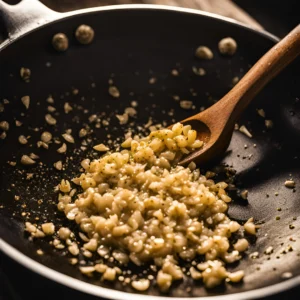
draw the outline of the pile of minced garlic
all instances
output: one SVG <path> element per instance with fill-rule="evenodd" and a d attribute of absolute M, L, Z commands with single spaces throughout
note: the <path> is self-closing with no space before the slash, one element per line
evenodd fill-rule
<path fill-rule="evenodd" d="M 254 235 L 257 229 L 251 218 L 242 226 L 225 215 L 231 198 L 225 192 L 227 185 L 224 181 L 217 183 L 201 174 L 193 162 L 187 167 L 179 166 L 177 163 L 183 155 L 203 146 L 203 142 L 197 139 L 197 133 L 188 125 L 177 123 L 171 129 L 164 129 L 151 132 L 148 137 L 137 140 L 129 138 L 121 145 L 125 150 L 118 152 L 108 152 L 99 159 L 91 161 L 87 158 L 80 163 L 85 172 L 71 181 L 84 190 L 78 196 L 68 180 L 62 180 L 58 187 L 60 192 L 58 207 L 69 220 L 73 220 L 79 225 L 83 242 L 81 248 L 71 240 L 71 231 L 67 228 L 57 228 L 58 238 L 54 240 L 57 246 L 66 244 L 70 253 L 76 257 L 80 252 L 89 258 L 95 253 L 98 257 L 114 263 L 114 268 L 102 263 L 79 267 L 81 272 L 89 276 L 100 272 L 102 280 L 114 281 L 123 279 L 121 267 L 131 262 L 138 266 L 151 265 L 156 272 L 156 277 L 134 278 L 129 283 L 138 291 L 148 290 L 152 281 L 157 284 L 161 291 L 166 292 L 171 286 L 173 281 L 180 280 L 189 275 L 195 280 L 202 280 L 207 288 L 212 288 L 225 281 L 240 282 L 244 275 L 244 271 L 228 272 L 225 267 L 225 263 L 232 263 L 241 259 L 241 253 L 248 248 L 248 241 L 244 238 L 235 239 L 235 244 L 230 237 L 239 230 L 239 236 L 243 236 L 244 232 Z M 27 223 L 28 231 L 42 234 L 43 229 L 32 228 L 32 223 Z M 188 262 L 192 266 L 188 268 L 179 266 L 179 260 Z M 46 230 L 51 229 L 50 235 L 55 231 L 51 223 L 43 224 Z M 103 145 L 99 145 L 94 148 L 104 152 L 110 150 Z"/>

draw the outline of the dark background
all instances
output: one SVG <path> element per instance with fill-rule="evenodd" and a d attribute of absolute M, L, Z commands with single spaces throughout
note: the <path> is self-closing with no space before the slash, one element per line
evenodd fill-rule
<path fill-rule="evenodd" d="M 90 300 L 100 299 L 99 298 L 88 296 L 74 291 L 55 283 L 43 280 L 38 276 L 17 264 L 7 257 L 0 253 L 0 300 L 19 300 L 36 299 L 51 300 L 55 299 Z M 280 37 L 282 37 L 300 22 L 299 0 L 235 0 L 235 2 L 252 16 L 268 31 Z M 283 300 L 287 299 L 292 300 L 300 299 L 300 287 L 271 297 L 265 298 L 265 300 Z M 16 0 L 11 0 L 6 2 L 14 3 L 19 2 Z M 0 27 L 0 32 L 3 32 L 3 28 Z M 66 1 L 70 3 L 72 1 Z"/>

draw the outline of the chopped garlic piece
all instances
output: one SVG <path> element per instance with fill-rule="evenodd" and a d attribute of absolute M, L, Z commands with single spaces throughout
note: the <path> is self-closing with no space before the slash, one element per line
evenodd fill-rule
<path fill-rule="evenodd" d="M 244 125 L 242 125 L 239 129 L 239 131 L 243 133 L 250 138 L 252 138 L 252 135 Z"/>
<path fill-rule="evenodd" d="M 109 148 L 103 144 L 99 144 L 93 147 L 93 149 L 97 151 L 104 152 L 109 150 Z"/>

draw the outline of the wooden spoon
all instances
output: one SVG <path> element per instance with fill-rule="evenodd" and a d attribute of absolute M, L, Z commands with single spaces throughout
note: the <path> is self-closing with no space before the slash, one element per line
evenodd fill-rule
<path fill-rule="evenodd" d="M 190 124 L 198 133 L 197 138 L 205 142 L 202 148 L 191 153 L 182 160 L 179 164 L 186 164 L 192 161 L 203 164 L 208 162 L 213 159 L 218 157 L 224 153 L 229 145 L 233 131 L 234 125 L 241 114 L 260 90 L 273 78 L 300 54 L 300 24 L 283 39 L 268 51 L 244 76 L 224 97 L 211 107 L 202 112 L 182 121 L 183 124 Z"/>

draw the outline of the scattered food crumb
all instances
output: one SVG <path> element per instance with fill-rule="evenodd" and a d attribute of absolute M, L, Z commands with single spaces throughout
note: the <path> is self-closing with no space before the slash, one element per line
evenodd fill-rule
<path fill-rule="evenodd" d="M 75 143 L 74 139 L 72 135 L 67 133 L 63 133 L 65 134 L 62 134 L 63 138 L 69 143 Z"/>
<path fill-rule="evenodd" d="M 58 171 L 62 170 L 63 164 L 62 166 L 62 161 L 58 161 L 54 163 L 54 167 L 58 170 L 60 170 Z"/>
<path fill-rule="evenodd" d="M 75 36 L 78 42 L 82 44 L 89 44 L 93 41 L 95 33 L 94 32 L 93 28 L 87 25 L 83 24 L 84 25 L 81 25 L 76 29 Z"/>
<path fill-rule="evenodd" d="M 31 159 L 39 159 L 39 156 L 34 153 L 30 153 L 29 156 Z"/>
<path fill-rule="evenodd" d="M 226 37 L 228 38 L 224 38 L 219 42 L 218 47 L 221 54 L 231 56 L 235 53 L 237 49 L 237 45 L 236 41 L 232 38 L 230 37 Z"/>
<path fill-rule="evenodd" d="M 244 227 L 245 231 L 249 234 L 254 235 L 256 234 L 256 226 L 253 222 L 253 218 L 250 218 L 244 225 Z"/>
<path fill-rule="evenodd" d="M 21 100 L 23 104 L 26 108 L 27 110 L 29 108 L 30 102 L 30 97 L 28 96 L 23 96 L 21 99 Z"/>
<path fill-rule="evenodd" d="M 19 143 L 23 145 L 27 144 L 28 142 L 27 138 L 23 135 L 20 135 L 18 138 Z"/>
<path fill-rule="evenodd" d="M 39 249 L 35 252 L 39 255 L 43 255 L 45 253 L 40 249 Z"/>
<path fill-rule="evenodd" d="M 87 134 L 87 130 L 85 128 L 81 128 L 83 129 L 80 129 L 79 133 L 79 137 L 82 138 L 86 136 Z"/>
<path fill-rule="evenodd" d="M 116 116 L 118 119 L 120 123 L 120 125 L 122 125 L 127 124 L 128 120 L 128 114 L 125 113 L 121 115 L 117 114 L 116 115 Z"/>
<path fill-rule="evenodd" d="M 46 131 L 42 133 L 41 137 L 41 141 L 45 143 L 49 143 L 50 142 L 52 138 L 52 134 L 49 132 Z"/>
<path fill-rule="evenodd" d="M 243 125 L 239 128 L 239 131 L 243 133 L 250 138 L 252 138 L 252 135 L 247 128 Z"/>
<path fill-rule="evenodd" d="M 273 128 L 273 121 L 271 120 L 265 120 L 265 126 L 269 129 Z"/>
<path fill-rule="evenodd" d="M 33 159 L 26 155 L 23 155 L 21 158 L 21 163 L 24 165 L 32 165 L 36 163 Z"/>
<path fill-rule="evenodd" d="M 45 117 L 46 122 L 50 125 L 54 125 L 58 122 L 57 121 L 54 117 L 53 118 L 51 114 L 46 114 Z"/>
<path fill-rule="evenodd" d="M 284 187 L 290 188 L 294 188 L 295 186 L 295 181 L 293 180 L 288 180 L 286 181 L 285 181 L 284 185 L 286 186 Z"/>
<path fill-rule="evenodd" d="M 257 109 L 257 113 L 262 117 L 265 118 L 266 114 L 265 116 L 265 112 L 264 109 Z"/>
<path fill-rule="evenodd" d="M 79 93 L 79 89 L 75 88 L 72 89 L 72 94 L 74 95 L 78 95 Z"/>
<path fill-rule="evenodd" d="M 171 70 L 171 75 L 174 76 L 179 76 L 179 74 L 178 70 L 174 69 Z"/>
<path fill-rule="evenodd" d="M 74 110 L 73 109 L 69 103 L 67 101 L 64 105 L 64 110 L 67 115 L 70 111 Z"/>
<path fill-rule="evenodd" d="M 180 107 L 184 109 L 191 109 L 193 105 L 193 102 L 188 100 L 181 100 L 180 103 Z"/>
<path fill-rule="evenodd" d="M 44 149 L 48 149 L 49 147 L 50 146 L 46 143 L 42 141 L 38 141 L 37 144 L 37 146 L 38 148 L 43 147 Z"/>
<path fill-rule="evenodd" d="M 55 227 L 53 223 L 51 222 L 47 223 L 42 224 L 42 231 L 47 235 L 53 235 L 55 232 Z"/>
<path fill-rule="evenodd" d="M 26 82 L 29 82 L 30 81 L 31 71 L 29 68 L 22 67 L 20 70 L 20 75 L 22 79 Z"/>
<path fill-rule="evenodd" d="M 243 190 L 240 195 L 241 195 L 241 197 L 245 200 L 247 200 L 248 196 L 248 190 Z"/>
<path fill-rule="evenodd" d="M 273 247 L 271 246 L 267 248 L 264 252 L 266 255 L 269 255 L 273 253 Z"/>
<path fill-rule="evenodd" d="M 5 130 L 3 131 L 8 131 L 9 129 L 9 123 L 6 121 L 1 121 L 0 124 L 0 129 Z"/>
<path fill-rule="evenodd" d="M 53 104 L 54 104 L 54 100 L 52 96 L 50 95 L 49 95 L 46 100 L 48 102 L 46 103 Z"/>
<path fill-rule="evenodd" d="M 259 253 L 258 252 L 254 252 L 249 255 L 251 259 L 255 259 L 259 257 Z"/>
<path fill-rule="evenodd" d="M 136 290 L 139 291 L 146 291 L 150 286 L 150 281 L 147 279 L 142 279 L 138 280 L 135 280 L 131 282 L 132 287 Z"/>
<path fill-rule="evenodd" d="M 149 84 L 153 84 L 156 83 L 157 79 L 155 77 L 151 77 L 149 80 Z"/>
<path fill-rule="evenodd" d="M 52 44 L 55 50 L 62 52 L 67 50 L 69 46 L 69 42 L 67 36 L 63 33 L 58 33 L 54 35 L 52 39 Z"/>
<path fill-rule="evenodd" d="M 195 54 L 195 56 L 198 58 L 207 60 L 211 60 L 213 57 L 213 53 L 210 48 L 209 48 L 205 46 L 200 46 L 196 49 Z"/>
<path fill-rule="evenodd" d="M 198 68 L 194 66 L 192 68 L 193 73 L 198 76 L 204 76 L 206 73 L 205 69 L 201 68 Z"/>
<path fill-rule="evenodd" d="M 63 145 L 59 148 L 57 150 L 58 153 L 62 153 L 61 154 L 66 152 L 67 150 L 67 146 L 64 142 Z"/>
<path fill-rule="evenodd" d="M 100 144 L 93 147 L 93 149 L 95 149 L 97 151 L 104 152 L 109 150 L 109 148 L 103 144 Z"/>
<path fill-rule="evenodd" d="M 115 98 L 119 98 L 120 97 L 120 93 L 117 87 L 115 86 L 110 86 L 108 90 L 108 91 L 111 96 Z"/>
<path fill-rule="evenodd" d="M 238 76 L 234 76 L 236 77 L 233 77 L 232 82 L 233 85 L 236 85 L 239 81 L 240 80 Z"/>
<path fill-rule="evenodd" d="M 291 272 L 284 272 L 281 276 L 282 279 L 288 279 L 294 276 L 293 275 Z"/>

